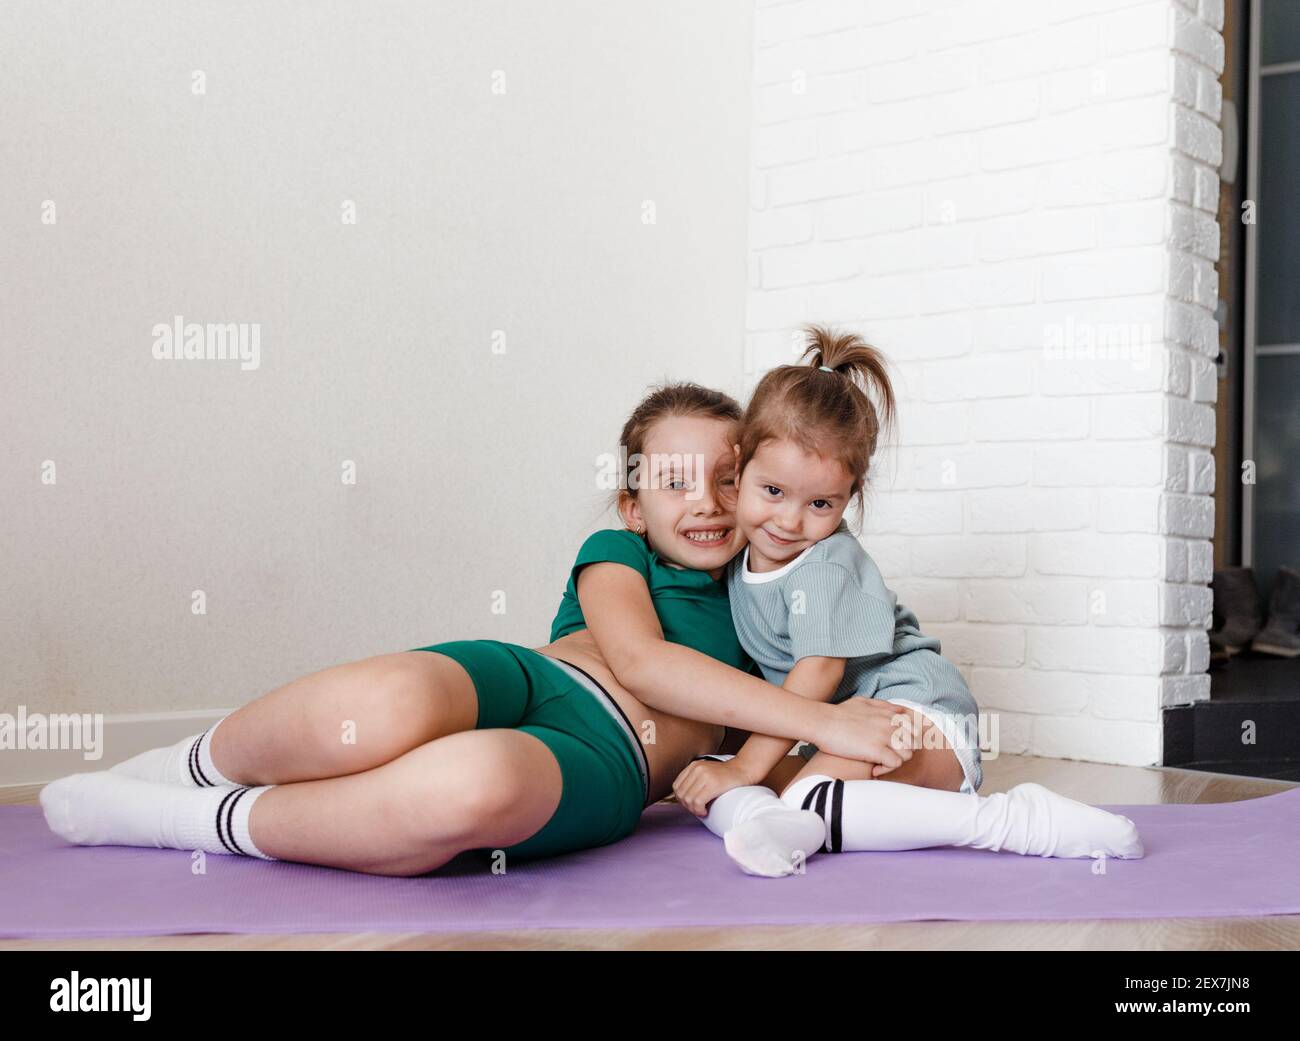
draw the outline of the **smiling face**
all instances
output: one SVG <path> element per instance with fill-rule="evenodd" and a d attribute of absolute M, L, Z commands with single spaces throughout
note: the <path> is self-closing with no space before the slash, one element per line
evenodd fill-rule
<path fill-rule="evenodd" d="M 697 416 L 668 416 L 657 421 L 646 437 L 640 487 L 635 496 L 624 494 L 620 504 L 621 515 L 632 530 L 644 527 L 650 544 L 665 561 L 686 568 L 708 572 L 717 580 L 724 566 L 743 547 L 744 541 L 735 521 L 734 425 L 722 419 Z"/>
<path fill-rule="evenodd" d="M 757 572 L 773 571 L 836 530 L 849 503 L 854 477 L 839 461 L 810 453 L 791 441 L 768 441 L 759 446 L 741 476 L 735 517 L 743 537 L 749 540 L 749 571 Z"/>

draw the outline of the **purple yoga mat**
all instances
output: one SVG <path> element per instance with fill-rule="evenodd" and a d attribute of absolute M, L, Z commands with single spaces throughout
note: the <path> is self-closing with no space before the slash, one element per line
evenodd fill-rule
<path fill-rule="evenodd" d="M 935 919 L 988 920 L 1253 916 L 1300 913 L 1300 794 L 1300 787 L 1256 799 L 1221 804 L 1105 806 L 1134 820 L 1142 835 L 1147 856 L 1137 861 L 1110 860 L 1099 875 L 1090 859 L 1054 859 L 949 847 L 909 852 L 863 852 L 811 857 L 805 874 L 775 880 L 747 876 L 728 859 L 720 841 L 675 804 L 651 806 L 634 835 L 614 845 L 510 866 L 505 875 L 491 875 L 484 859 L 468 853 L 423 878 L 391 878 L 291 863 L 209 854 L 206 875 L 191 874 L 191 853 L 169 850 L 69 845 L 48 830 L 39 807 L 0 807 L 0 936 L 49 938 L 204 933 L 408 932 L 880 922 Z"/>

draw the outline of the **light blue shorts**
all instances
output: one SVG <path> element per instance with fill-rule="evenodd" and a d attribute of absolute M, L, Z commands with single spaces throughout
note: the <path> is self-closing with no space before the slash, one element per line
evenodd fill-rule
<path fill-rule="evenodd" d="M 940 727 L 962 766 L 964 777 L 960 791 L 975 794 L 983 783 L 978 725 L 979 708 L 959 670 L 938 652 L 918 647 L 867 672 L 861 687 L 850 696 L 871 697 L 906 705 L 920 712 Z M 807 742 L 797 750 L 806 760 L 817 752 L 816 746 Z"/>

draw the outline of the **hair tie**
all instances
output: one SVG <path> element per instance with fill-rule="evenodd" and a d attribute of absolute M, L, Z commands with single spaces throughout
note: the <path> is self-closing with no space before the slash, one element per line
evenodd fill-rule
<path fill-rule="evenodd" d="M 820 368 L 821 370 L 834 373 L 836 371 L 832 368 L 825 365 L 821 365 Z"/>

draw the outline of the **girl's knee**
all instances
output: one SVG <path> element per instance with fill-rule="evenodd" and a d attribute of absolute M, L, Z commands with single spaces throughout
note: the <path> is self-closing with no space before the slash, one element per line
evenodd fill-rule
<path fill-rule="evenodd" d="M 319 720 L 325 738 L 337 742 L 349 723 L 356 730 L 355 741 L 400 742 L 403 735 L 418 735 L 427 740 L 462 730 L 472 729 L 476 721 L 477 705 L 471 684 L 467 692 L 456 685 L 457 677 L 449 671 L 456 663 L 427 652 L 407 652 L 369 659 L 356 669 L 336 677 L 326 700 L 337 707 L 336 718 Z"/>
<path fill-rule="evenodd" d="M 562 785 L 558 764 L 539 740 L 517 730 L 486 730 L 454 734 L 429 743 L 411 753 L 414 782 L 407 785 L 410 810 L 438 835 L 470 841 L 482 837 L 485 826 L 509 829 L 513 821 L 525 826 L 544 812 L 549 816 L 559 801 Z"/>
<path fill-rule="evenodd" d="M 804 802 L 811 802 L 807 808 L 816 810 L 818 794 L 822 784 L 826 784 L 829 791 L 837 780 L 830 775 L 814 772 L 805 772 L 790 783 L 780 795 L 781 800 L 792 809 L 805 809 Z"/>

